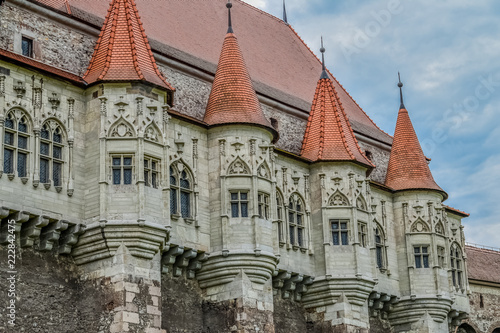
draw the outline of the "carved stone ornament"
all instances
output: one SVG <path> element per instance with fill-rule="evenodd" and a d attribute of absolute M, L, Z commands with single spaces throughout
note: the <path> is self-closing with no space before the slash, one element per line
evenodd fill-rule
<path fill-rule="evenodd" d="M 18 98 L 22 98 L 25 95 L 26 89 L 24 86 L 22 81 L 18 81 L 16 85 L 13 88 L 16 93 L 16 94 Z"/>
<path fill-rule="evenodd" d="M 439 221 L 435 226 L 435 231 L 437 234 L 444 235 L 444 229 L 443 224 Z"/>
<path fill-rule="evenodd" d="M 228 170 L 228 173 L 231 174 L 250 174 L 250 170 L 248 166 L 245 162 L 238 158 L 231 164 Z"/>
<path fill-rule="evenodd" d="M 348 206 L 349 204 L 349 202 L 346 196 L 341 193 L 337 191 L 337 192 L 333 194 L 330 198 L 329 203 L 328 201 L 328 206 Z"/>
<path fill-rule="evenodd" d="M 134 131 L 132 125 L 122 118 L 116 122 L 112 127 L 110 131 L 110 137 L 121 137 L 119 138 L 126 137 L 134 137 Z"/>
<path fill-rule="evenodd" d="M 426 223 L 421 220 L 417 220 L 412 226 L 411 228 L 411 232 L 429 232 L 429 229 Z"/>
<path fill-rule="evenodd" d="M 151 123 L 145 130 L 145 131 L 144 135 L 145 139 L 158 143 L 160 141 L 161 135 L 157 127 L 154 123 Z"/>
<path fill-rule="evenodd" d="M 258 176 L 268 179 L 270 178 L 270 174 L 269 169 L 265 162 L 263 162 L 258 168 L 257 175 L 258 173 Z"/>
<path fill-rule="evenodd" d="M 367 211 L 367 205 L 365 199 L 361 196 L 363 195 L 359 195 L 356 200 L 356 207 L 359 209 Z"/>

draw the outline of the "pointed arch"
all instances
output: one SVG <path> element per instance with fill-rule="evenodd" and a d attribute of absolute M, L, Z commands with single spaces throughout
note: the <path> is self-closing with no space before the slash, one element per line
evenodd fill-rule
<path fill-rule="evenodd" d="M 163 143 L 163 139 L 162 132 L 154 120 L 145 128 L 144 134 L 144 138 L 147 140 L 157 143 Z"/>
<path fill-rule="evenodd" d="M 302 248 L 306 246 L 305 241 L 305 202 L 301 195 L 297 192 L 293 192 L 289 197 L 287 209 L 288 213 L 289 242 L 293 246 L 298 246 Z"/>
<path fill-rule="evenodd" d="M 338 190 L 336 190 L 336 192 L 331 195 L 328 202 L 328 206 L 349 206 L 349 201 L 347 197 L 348 196 L 346 196 Z"/>
<path fill-rule="evenodd" d="M 30 149 L 31 145 L 30 143 L 33 124 L 30 114 L 20 107 L 14 107 L 7 112 L 4 121 L 4 133 L 0 133 L 4 137 L 3 146 L 3 167 L 2 171 L 8 174 L 11 178 L 17 170 L 17 177 L 27 177 L 29 169 L 29 163 L 31 151 Z"/>
<path fill-rule="evenodd" d="M 260 177 L 271 180 L 271 172 L 267 162 L 265 161 L 263 161 L 258 167 L 257 171 L 257 175 Z"/>
<path fill-rule="evenodd" d="M 277 228 L 277 232 L 278 242 L 281 244 L 285 242 L 285 233 L 286 235 L 284 228 L 285 214 L 284 197 L 281 190 L 278 188 L 276 188 L 276 214 Z"/>
<path fill-rule="evenodd" d="M 136 136 L 136 133 L 133 125 L 121 116 L 120 117 L 120 118 L 113 123 L 110 127 L 108 132 L 108 136 L 112 138 L 131 138 Z"/>
<path fill-rule="evenodd" d="M 464 269 L 463 252 L 461 246 L 457 242 L 453 242 L 450 246 L 450 267 L 451 281 L 454 287 L 461 290 L 464 286 Z"/>
<path fill-rule="evenodd" d="M 445 231 L 443 223 L 442 224 L 441 220 L 438 220 L 438 221 L 435 226 L 435 232 L 440 235 L 445 235 Z"/>
<path fill-rule="evenodd" d="M 386 238 L 385 232 L 381 225 L 374 218 L 374 235 L 376 259 L 377 268 L 384 271 L 387 267 L 387 259 L 385 242 Z"/>
<path fill-rule="evenodd" d="M 356 199 L 356 207 L 361 210 L 367 211 L 368 209 L 368 207 L 365 199 L 362 194 L 359 194 L 357 198 Z"/>
<path fill-rule="evenodd" d="M 173 217 L 177 217 L 181 216 L 186 219 L 193 218 L 194 204 L 194 175 L 188 165 L 181 159 L 171 162 L 169 169 L 170 197 L 170 212 Z"/>
<path fill-rule="evenodd" d="M 233 175 L 249 175 L 251 174 L 250 170 L 251 170 L 247 163 L 244 161 L 239 157 L 237 157 L 230 165 L 228 169 L 228 174 Z"/>
<path fill-rule="evenodd" d="M 411 226 L 410 230 L 412 231 L 410 232 L 420 233 L 429 232 L 430 230 L 429 226 L 428 225 L 425 221 L 420 218 L 418 218 Z"/>
<path fill-rule="evenodd" d="M 66 131 L 63 124 L 58 119 L 51 117 L 44 121 L 41 127 L 40 134 L 40 142 L 39 157 L 40 167 L 39 174 L 41 183 L 48 184 L 52 183 L 57 188 L 62 187 L 63 171 L 64 164 L 67 159 L 65 149 L 67 137 Z"/>

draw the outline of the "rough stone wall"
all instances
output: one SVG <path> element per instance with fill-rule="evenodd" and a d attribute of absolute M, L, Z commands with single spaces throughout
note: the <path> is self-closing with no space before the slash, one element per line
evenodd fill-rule
<path fill-rule="evenodd" d="M 8 3 L 4 3 L 1 8 L 0 13 L 0 25 L 2 32 L 0 35 L 0 48 L 19 53 L 21 52 L 16 48 L 20 46 L 21 36 L 24 35 L 34 40 L 34 52 L 35 58 L 47 64 L 61 68 L 79 75 L 83 75 L 89 63 L 94 47 L 96 40 L 95 38 L 79 32 L 35 14 L 19 8 Z"/>
<path fill-rule="evenodd" d="M 57 256 L 49 252 L 42 253 L 31 250 L 22 250 L 18 249 L 16 264 L 16 319 L 14 327 L 6 326 L 7 319 L 8 285 L 7 277 L 11 275 L 7 271 L 7 265 L 0 265 L 0 332 L 94 332 L 103 331 L 110 327 L 113 318 L 108 306 L 113 304 L 114 294 L 105 281 L 88 281 L 81 280 L 79 270 L 70 257 Z M 3 263 L 7 261 L 7 247 L 0 245 L 0 255 Z"/>
<path fill-rule="evenodd" d="M 361 149 L 366 152 L 366 151 L 370 152 L 372 161 L 376 167 L 370 175 L 370 178 L 375 181 L 381 183 L 385 183 L 385 179 L 390 156 L 390 149 L 388 146 L 388 150 L 386 150 L 364 142 L 358 139 L 359 144 Z"/>
<path fill-rule="evenodd" d="M 477 329 L 476 333 L 492 333 L 496 328 L 500 329 L 500 317 L 497 316 L 500 312 L 500 288 L 484 286 L 470 283 L 470 287 L 472 292 L 469 296 L 469 300 L 471 311 L 468 319 L 464 322 L 471 324 L 471 326 Z"/>
<path fill-rule="evenodd" d="M 394 331 L 390 324 L 387 320 L 382 319 L 379 317 L 370 317 L 370 328 L 369 332 L 372 333 L 393 333 Z"/>

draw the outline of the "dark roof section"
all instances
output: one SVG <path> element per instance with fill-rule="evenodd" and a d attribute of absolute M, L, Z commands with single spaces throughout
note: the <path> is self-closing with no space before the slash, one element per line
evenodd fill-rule
<path fill-rule="evenodd" d="M 470 246 L 466 245 L 465 249 L 467 256 L 468 278 L 474 280 L 486 282 L 500 283 L 500 251 L 497 251 Z"/>
<path fill-rule="evenodd" d="M 258 93 L 296 107 L 307 113 L 310 108 L 317 81 L 317 75 L 321 70 L 321 63 L 290 26 L 283 21 L 239 0 L 234 0 L 233 5 L 238 6 L 238 10 L 232 13 L 233 25 L 238 34 L 241 49 L 246 58 L 246 65 Z M 206 71 L 213 73 L 219 56 L 220 32 L 227 29 L 225 0 L 162 1 L 137 0 L 136 4 L 142 16 L 142 20 L 152 46 L 171 57 L 193 64 Z M 362 134 L 383 143 L 390 145 L 392 141 L 391 136 L 379 129 L 338 82 L 335 78 L 331 78 L 351 123 L 354 132 Z M 71 10 L 72 16 L 93 25 L 100 25 L 106 14 L 109 2 L 105 1 L 68 0 Z M 32 0 L 36 2 L 51 6 L 57 10 L 65 6 L 50 5 L 53 0 Z"/>

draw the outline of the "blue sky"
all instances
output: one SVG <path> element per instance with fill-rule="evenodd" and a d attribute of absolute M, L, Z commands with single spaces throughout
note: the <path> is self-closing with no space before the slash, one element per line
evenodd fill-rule
<path fill-rule="evenodd" d="M 430 166 L 436 182 L 450 195 L 445 204 L 470 213 L 470 217 L 463 220 L 467 241 L 500 248 L 500 216 L 498 212 L 500 195 L 500 2 L 492 0 L 443 0 L 439 1 L 359 0 L 340 1 L 324 0 L 286 0 L 288 21 L 316 54 L 319 54 L 320 35 L 323 35 L 326 50 L 325 61 L 328 68 L 369 115 L 385 131 L 393 135 L 399 103 L 399 93 L 397 87 L 397 72 L 401 71 L 405 103 L 425 154 L 432 159 Z M 277 17 L 282 17 L 282 0 L 244 0 L 249 3 Z"/>

